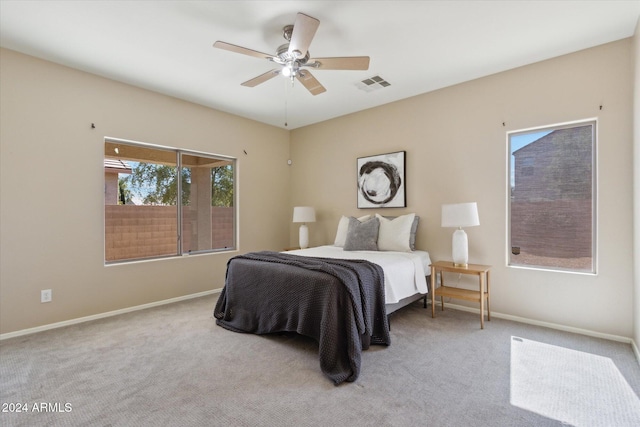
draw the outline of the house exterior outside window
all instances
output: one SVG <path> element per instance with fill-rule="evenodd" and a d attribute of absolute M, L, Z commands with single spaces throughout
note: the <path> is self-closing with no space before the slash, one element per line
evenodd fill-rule
<path fill-rule="evenodd" d="M 596 235 L 595 207 L 596 203 L 595 146 L 595 120 L 575 124 L 551 127 L 534 131 L 516 132 L 509 135 L 510 158 L 509 243 L 509 265 L 591 273 L 595 273 Z"/>

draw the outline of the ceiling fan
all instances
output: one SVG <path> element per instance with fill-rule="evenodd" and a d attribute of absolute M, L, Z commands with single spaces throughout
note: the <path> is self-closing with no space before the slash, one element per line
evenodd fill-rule
<path fill-rule="evenodd" d="M 269 71 L 260 75 L 241 84 L 248 87 L 254 87 L 271 79 L 280 74 L 291 79 L 292 84 L 296 78 L 313 96 L 327 91 L 306 67 L 321 70 L 368 70 L 370 58 L 368 56 L 344 57 L 311 58 L 308 49 L 319 25 L 319 20 L 299 12 L 293 25 L 288 25 L 283 28 L 283 36 L 288 42 L 278 47 L 275 55 L 268 54 L 220 41 L 214 43 L 214 47 L 258 58 L 262 58 L 280 65 L 280 67 Z"/>

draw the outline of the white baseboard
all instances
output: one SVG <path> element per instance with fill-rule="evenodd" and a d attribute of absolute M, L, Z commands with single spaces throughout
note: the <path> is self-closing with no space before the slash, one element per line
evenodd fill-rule
<path fill-rule="evenodd" d="M 640 352 L 634 340 L 632 338 L 631 340 L 631 344 L 634 354 L 639 365 L 640 365 Z"/>
<path fill-rule="evenodd" d="M 40 326 L 3 334 L 0 334 L 0 341 L 7 339 L 49 330 L 100 319 L 154 307 L 191 299 L 213 294 L 221 292 L 222 289 L 211 290 L 187 295 L 135 306 L 84 317 L 69 320 Z"/>
<path fill-rule="evenodd" d="M 500 318 L 514 321 L 522 323 L 545 327 L 558 330 L 580 334 L 593 337 L 601 338 L 624 343 L 631 343 L 634 341 L 630 338 L 616 335 L 597 332 L 579 328 L 572 327 L 564 325 L 540 321 L 491 311 L 491 317 Z M 450 303 L 446 303 L 446 307 L 469 312 L 475 313 L 479 315 L 480 311 L 479 309 Z M 634 351 L 639 362 L 637 347 Z M 436 302 L 436 305 L 440 305 L 440 302 Z"/>

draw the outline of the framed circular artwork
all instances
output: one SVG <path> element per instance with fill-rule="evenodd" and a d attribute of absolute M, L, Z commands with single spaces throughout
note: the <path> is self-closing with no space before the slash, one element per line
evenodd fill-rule
<path fill-rule="evenodd" d="M 358 177 L 357 188 L 357 208 L 406 207 L 405 180 L 405 151 L 391 153 L 359 158 L 357 160 Z"/>

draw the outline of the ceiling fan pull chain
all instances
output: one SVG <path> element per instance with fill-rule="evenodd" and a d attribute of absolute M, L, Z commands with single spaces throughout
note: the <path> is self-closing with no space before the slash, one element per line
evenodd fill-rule
<path fill-rule="evenodd" d="M 284 86 L 285 84 L 285 100 L 284 117 L 285 115 L 284 126 L 287 127 L 288 125 L 288 95 L 289 91 L 288 89 L 288 85 L 285 80 Z"/>

